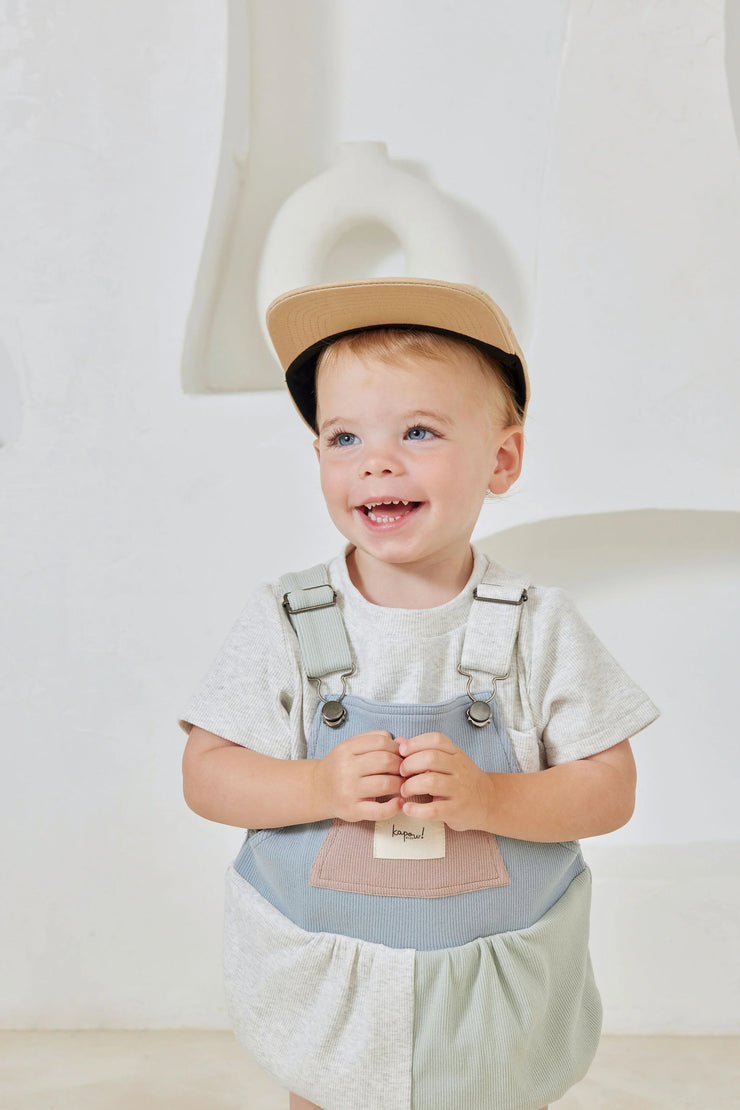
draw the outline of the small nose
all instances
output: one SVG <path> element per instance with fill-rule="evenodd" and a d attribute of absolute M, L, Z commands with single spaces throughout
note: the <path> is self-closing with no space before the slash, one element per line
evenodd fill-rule
<path fill-rule="evenodd" d="M 369 445 L 360 462 L 360 475 L 365 476 L 393 476 L 403 472 L 403 463 L 398 452 L 392 445 Z"/>

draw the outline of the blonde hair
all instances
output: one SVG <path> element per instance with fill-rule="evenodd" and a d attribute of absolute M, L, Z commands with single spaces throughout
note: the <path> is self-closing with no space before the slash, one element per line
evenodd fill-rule
<path fill-rule="evenodd" d="M 328 343 L 320 353 L 316 362 L 316 379 L 321 367 L 334 365 L 340 353 L 349 351 L 357 355 L 370 355 L 386 363 L 411 362 L 416 358 L 452 360 L 464 352 L 471 354 L 482 371 L 496 381 L 498 398 L 502 407 L 505 426 L 523 426 L 523 417 L 516 400 L 515 392 L 505 370 L 494 357 L 463 337 L 435 332 L 425 328 L 399 327 L 387 326 L 352 332 Z"/>

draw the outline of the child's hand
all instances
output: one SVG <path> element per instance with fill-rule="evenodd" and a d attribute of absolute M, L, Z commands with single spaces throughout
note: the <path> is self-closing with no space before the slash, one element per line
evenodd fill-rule
<path fill-rule="evenodd" d="M 464 751 L 455 746 L 448 737 L 440 733 L 425 733 L 410 739 L 398 739 L 399 752 L 403 758 L 399 769 L 404 779 L 401 792 L 403 798 L 426 794 L 432 795 L 433 801 L 426 803 L 403 802 L 403 810 L 407 815 L 423 819 L 442 820 L 453 830 L 484 829 L 488 827 L 492 805 L 492 782 L 488 775 L 477 766 Z"/>
<path fill-rule="evenodd" d="M 321 799 L 326 799 L 332 817 L 338 817 L 348 822 L 384 820 L 399 813 L 403 800 L 399 797 L 402 781 L 399 770 L 401 760 L 396 742 L 387 731 L 377 730 L 356 735 L 338 744 L 316 764 L 317 784 Z M 376 799 L 383 797 L 388 800 L 380 802 Z"/>

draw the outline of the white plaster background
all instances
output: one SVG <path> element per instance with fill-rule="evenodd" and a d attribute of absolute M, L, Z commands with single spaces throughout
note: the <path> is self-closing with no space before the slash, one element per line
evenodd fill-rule
<path fill-rule="evenodd" d="M 221 882 L 240 833 L 205 823 L 185 809 L 178 781 L 182 739 L 174 720 L 255 582 L 332 554 L 338 540 L 325 519 L 305 434 L 283 393 L 184 395 L 180 381 L 183 340 L 216 181 L 226 80 L 227 8 L 195 0 L 103 6 L 88 0 L 18 0 L 2 7 L 0 412 L 0 583 L 5 633 L 0 650 L 0 713 L 5 770 L 2 780 L 2 1025 L 36 1027 L 225 1025 L 219 970 Z M 713 2 L 593 3 L 353 0 L 316 4 L 317 19 L 332 29 L 321 70 L 332 95 L 315 98 L 314 138 L 291 164 L 258 86 L 252 90 L 267 177 L 259 187 L 261 230 L 286 194 L 319 169 L 339 141 L 382 140 L 402 163 L 413 163 L 457 203 L 478 248 L 481 279 L 505 303 L 525 339 L 534 389 L 526 475 L 518 492 L 487 511 L 478 533 L 496 556 L 570 588 L 605 641 L 663 709 L 663 718 L 634 743 L 642 777 L 637 815 L 627 829 L 585 847 L 595 869 L 594 953 L 612 1031 L 722 1032 L 740 1028 L 735 936 L 740 915 L 735 674 L 738 616 L 737 398 L 740 182 L 724 65 L 724 6 Z M 267 69 L 303 104 L 307 72 L 282 65 L 295 43 Z M 290 37 L 292 4 L 276 4 Z"/>

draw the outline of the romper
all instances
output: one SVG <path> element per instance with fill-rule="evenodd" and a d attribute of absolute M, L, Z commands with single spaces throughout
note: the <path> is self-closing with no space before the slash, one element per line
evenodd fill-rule
<path fill-rule="evenodd" d="M 250 832 L 228 873 L 224 953 L 228 1003 L 237 1039 L 285 1086 L 327 1110 L 534 1110 L 559 1098 L 586 1073 L 597 1048 L 602 1010 L 587 951 L 591 879 L 577 843 L 535 843 L 477 831 L 455 832 L 439 822 L 414 822 L 402 814 L 383 823 L 330 821 Z M 445 734 L 486 772 L 521 773 L 494 696 L 496 680 L 506 677 L 527 595 L 524 583 L 492 566 L 476 589 L 459 666 L 469 693 L 432 705 L 378 704 L 343 691 L 353 665 L 351 650 L 325 566 L 283 578 L 285 607 L 298 636 L 304 668 L 311 680 L 342 673 L 342 693 L 322 697 L 308 739 L 307 758 L 322 758 L 338 742 L 374 728 L 409 737 L 434 730 Z"/>

